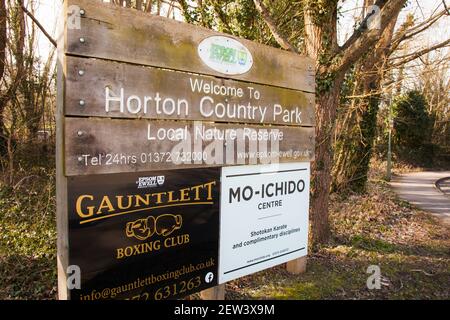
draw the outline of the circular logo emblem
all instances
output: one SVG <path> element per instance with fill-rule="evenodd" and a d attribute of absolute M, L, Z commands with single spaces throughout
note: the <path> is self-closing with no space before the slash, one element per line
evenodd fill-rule
<path fill-rule="evenodd" d="M 242 44 L 234 38 L 222 36 L 212 36 L 203 40 L 198 47 L 198 53 L 202 61 L 210 68 L 218 72 L 228 75 L 238 75 L 246 73 L 252 68 L 253 62 L 253 58 L 249 50 Z"/>
<path fill-rule="evenodd" d="M 212 282 L 214 278 L 214 274 L 212 272 L 208 272 L 210 273 L 207 273 L 205 277 L 205 281 L 206 283 L 210 283 Z"/>

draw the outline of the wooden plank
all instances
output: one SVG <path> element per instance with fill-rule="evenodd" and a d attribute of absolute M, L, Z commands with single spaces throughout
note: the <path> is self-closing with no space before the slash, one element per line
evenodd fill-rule
<path fill-rule="evenodd" d="M 56 124 L 56 212 L 57 234 L 57 263 L 58 285 L 58 299 L 63 300 L 70 299 L 70 292 L 67 285 L 67 270 L 69 258 L 68 227 L 67 192 L 67 179 L 64 174 L 64 163 L 65 159 L 64 154 L 64 101 L 65 91 L 66 57 L 63 51 L 65 38 L 65 29 L 63 25 L 67 22 L 65 19 L 60 19 L 58 30 L 59 35 L 58 39 L 57 62 L 57 95 Z M 67 6 L 65 3 L 63 11 L 67 13 Z M 62 16 L 67 16 L 63 12 Z"/>
<path fill-rule="evenodd" d="M 225 300 L 225 284 L 222 284 L 215 287 L 204 290 L 200 292 L 200 295 L 203 300 Z"/>
<path fill-rule="evenodd" d="M 301 274 L 306 272 L 307 261 L 307 257 L 305 256 L 300 258 L 287 262 L 286 266 L 286 270 L 290 273 L 295 274 Z"/>
<path fill-rule="evenodd" d="M 314 128 L 286 126 L 263 126 L 184 121 L 133 120 L 90 118 L 66 118 L 65 141 L 66 176 L 145 171 L 160 169 L 192 168 L 193 167 L 238 165 L 278 162 L 312 161 L 314 154 Z"/>
<path fill-rule="evenodd" d="M 302 126 L 314 126 L 314 94 L 299 91 L 249 83 L 162 69 L 95 59 L 88 59 L 68 56 L 67 61 L 68 67 L 66 87 L 66 115 L 75 116 L 97 116 L 101 117 L 200 120 L 230 122 L 276 124 Z M 83 76 L 78 75 L 80 70 L 84 72 Z M 211 93 L 211 90 L 217 90 L 217 94 Z"/>
<path fill-rule="evenodd" d="M 219 33 L 211 30 L 165 18 L 100 2 L 96 0 L 68 0 L 69 5 L 76 5 L 82 8 L 86 13 L 82 16 L 81 29 L 72 28 L 67 30 L 68 35 L 66 53 L 80 56 L 93 57 L 139 64 L 223 77 L 311 92 L 314 92 L 315 83 L 314 76 L 314 61 L 310 58 L 250 41 Z M 253 66 L 246 74 L 227 76 L 210 68 L 202 61 L 197 52 L 199 43 L 209 36 L 223 35 L 237 40 L 245 46 L 253 56 Z"/>

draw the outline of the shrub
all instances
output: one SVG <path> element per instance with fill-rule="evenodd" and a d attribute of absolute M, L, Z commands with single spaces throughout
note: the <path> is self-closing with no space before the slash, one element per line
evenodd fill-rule
<path fill-rule="evenodd" d="M 418 165 L 431 165 L 433 157 L 434 149 L 431 143 L 432 131 L 432 120 L 427 110 L 428 108 L 427 103 L 424 97 L 420 92 L 413 90 L 403 95 L 399 96 L 394 100 L 392 108 L 394 119 L 394 129 L 393 133 L 394 151 L 398 159 L 407 162 Z"/>

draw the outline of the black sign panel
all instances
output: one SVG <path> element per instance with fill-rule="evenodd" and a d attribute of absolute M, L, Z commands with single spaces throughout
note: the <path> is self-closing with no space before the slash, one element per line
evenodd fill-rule
<path fill-rule="evenodd" d="M 120 299 L 160 300 L 178 298 L 217 285 L 219 224 L 219 214 L 220 168 L 203 168 L 196 169 L 72 177 L 68 179 L 69 239 L 69 264 L 79 266 L 81 271 L 81 288 L 71 290 L 72 299 L 89 300 Z"/>

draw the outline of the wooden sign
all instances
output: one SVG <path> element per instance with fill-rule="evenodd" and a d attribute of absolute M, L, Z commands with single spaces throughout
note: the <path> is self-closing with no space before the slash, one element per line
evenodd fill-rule
<path fill-rule="evenodd" d="M 313 148 L 314 128 L 271 126 L 242 125 L 200 122 L 131 120 L 91 119 L 67 118 L 65 129 L 66 145 L 65 152 L 66 176 L 93 174 L 144 171 L 152 170 L 216 166 L 278 162 L 310 161 L 314 157 Z"/>
<path fill-rule="evenodd" d="M 97 0 L 67 0 L 68 6 L 74 5 L 82 8 L 84 13 L 81 17 L 81 28 L 68 28 L 65 50 L 67 54 L 92 58 L 99 58 L 136 64 L 197 73 L 230 78 L 309 92 L 314 92 L 315 83 L 314 78 L 314 64 L 312 59 L 289 52 L 226 35 L 206 29 L 169 19 L 111 5 L 105 4 Z M 236 39 L 251 52 L 253 63 L 251 69 L 244 74 L 232 75 L 226 75 L 209 67 L 203 62 L 198 53 L 200 43 L 207 38 L 216 35 L 225 36 L 231 39 Z"/>
<path fill-rule="evenodd" d="M 221 167 L 280 163 L 293 166 L 314 160 L 315 137 L 314 100 L 314 61 L 310 58 L 203 28 L 94 0 L 65 0 L 58 41 L 58 81 L 56 131 L 58 262 L 58 290 L 60 299 L 100 300 L 105 299 L 122 299 L 157 300 L 179 298 L 218 284 L 218 271 Z M 76 286 L 72 279 L 81 279 L 81 287 Z M 308 205 L 302 197 L 302 208 Z"/>
<path fill-rule="evenodd" d="M 69 237 L 70 244 L 69 259 L 70 265 L 78 265 L 81 270 L 81 288 L 72 290 L 72 299 L 90 300 L 126 299 L 141 300 L 159 300 L 172 299 L 199 291 L 217 284 L 218 272 L 219 208 L 220 168 L 190 170 L 154 171 L 150 172 L 99 176 L 70 177 L 68 181 Z"/>
<path fill-rule="evenodd" d="M 215 121 L 222 122 L 270 124 L 301 126 L 314 126 L 314 94 L 277 87 L 255 84 L 176 71 L 94 59 L 86 59 L 75 57 L 68 57 L 66 83 L 66 116 L 92 116 L 116 118 L 136 118 Z M 83 70 L 83 75 L 78 74 Z"/>

